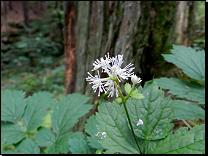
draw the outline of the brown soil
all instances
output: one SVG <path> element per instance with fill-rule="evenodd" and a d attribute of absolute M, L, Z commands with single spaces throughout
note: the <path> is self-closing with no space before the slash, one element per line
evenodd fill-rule
<path fill-rule="evenodd" d="M 6 8 L 7 12 L 5 15 L 4 10 L 5 10 L 4 7 L 5 7 L 2 0 L 1 3 L 1 32 L 10 31 L 18 31 L 18 29 L 10 27 L 7 23 L 9 22 L 13 22 L 23 24 L 24 22 L 23 10 L 23 6 L 22 1 L 11 1 L 12 9 L 11 11 L 9 8 L 9 1 L 6 1 Z M 40 18 L 41 16 L 41 14 L 46 8 L 43 3 L 43 7 L 41 9 L 40 5 L 35 6 L 29 2 L 28 5 L 29 17 L 30 21 L 31 19 Z M 38 1 L 38 5 L 40 2 L 41 1 Z"/>

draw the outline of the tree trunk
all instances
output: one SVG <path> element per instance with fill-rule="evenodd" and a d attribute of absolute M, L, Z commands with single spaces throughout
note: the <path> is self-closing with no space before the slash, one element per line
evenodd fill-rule
<path fill-rule="evenodd" d="M 166 66 L 164 60 L 161 55 L 161 53 L 169 53 L 171 48 L 172 44 L 183 44 L 187 36 L 190 45 L 191 43 L 191 39 L 189 35 L 194 32 L 191 31 L 194 23 L 189 22 L 194 15 L 194 9 L 195 5 L 193 1 L 189 7 L 188 2 L 162 1 L 78 1 L 73 11 L 75 19 L 73 23 L 72 17 L 68 18 L 65 18 L 65 25 L 66 29 L 65 38 L 65 55 L 67 52 L 66 59 L 66 74 L 65 76 L 66 94 L 75 92 L 83 94 L 91 98 L 88 102 L 94 104 L 98 100 L 97 93 L 93 93 L 92 86 L 85 79 L 87 76 L 87 72 L 89 72 L 93 75 L 98 73 L 90 71 L 93 67 L 93 63 L 96 59 L 104 56 L 108 51 L 112 57 L 119 54 L 124 54 L 124 60 L 123 67 L 129 63 L 133 63 L 135 67 L 134 71 L 138 76 L 142 78 L 143 82 L 150 80 L 153 76 L 158 77 L 163 76 L 165 70 L 169 70 L 169 66 Z M 92 111 L 80 119 L 73 129 L 75 131 L 82 131 L 85 122 L 88 117 L 96 111 L 97 105 L 94 105 Z M 66 16 L 73 14 L 65 9 Z M 69 4 L 66 8 L 70 8 Z M 75 43 L 75 47 L 71 46 Z"/>
<path fill-rule="evenodd" d="M 8 1 L 9 5 L 9 10 L 13 10 L 12 3 L 12 1 Z"/>
<path fill-rule="evenodd" d="M 29 24 L 29 16 L 28 5 L 28 1 L 22 1 L 23 7 L 24 21 L 25 26 L 26 28 L 25 27 L 26 36 L 29 37 L 28 27 L 29 28 L 30 27 Z"/>

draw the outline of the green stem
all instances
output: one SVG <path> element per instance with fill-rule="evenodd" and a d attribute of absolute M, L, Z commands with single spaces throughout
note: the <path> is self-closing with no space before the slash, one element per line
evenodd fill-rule
<path fill-rule="evenodd" d="M 126 104 L 125 99 L 123 95 L 120 90 L 120 87 L 118 82 L 115 83 L 117 83 L 119 88 L 118 89 L 119 94 L 121 98 L 125 109 L 129 124 L 130 124 L 131 130 L 133 134 L 134 138 L 139 150 L 140 154 L 142 154 L 141 150 L 138 143 L 133 129 L 129 115 Z"/>
<path fill-rule="evenodd" d="M 44 153 L 42 154 L 46 154 L 42 148 L 40 146 L 40 150 Z"/>
<path fill-rule="evenodd" d="M 133 83 L 132 88 L 129 94 L 128 95 L 125 99 L 125 101 L 127 101 L 131 94 L 134 88 L 135 84 L 134 85 Z"/>

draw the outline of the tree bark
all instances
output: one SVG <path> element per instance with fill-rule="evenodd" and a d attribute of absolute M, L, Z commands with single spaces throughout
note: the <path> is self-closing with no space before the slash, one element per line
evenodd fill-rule
<path fill-rule="evenodd" d="M 9 10 L 13 10 L 12 3 L 12 1 L 9 1 Z"/>
<path fill-rule="evenodd" d="M 75 22 L 74 23 L 71 16 L 70 19 L 65 18 L 66 33 L 65 34 L 65 54 L 68 53 L 72 55 L 68 59 L 66 55 L 66 73 L 65 77 L 66 87 L 66 94 L 76 92 L 83 94 L 91 98 L 88 103 L 94 104 L 98 100 L 97 93 L 93 93 L 92 86 L 85 79 L 87 76 L 87 71 L 94 75 L 98 73 L 92 72 L 93 62 L 98 58 L 102 57 L 109 52 L 111 56 L 122 54 L 124 55 L 124 60 L 123 67 L 129 63 L 133 63 L 135 67 L 134 73 L 142 78 L 143 82 L 150 80 L 153 76 L 158 77 L 166 75 L 163 71 L 171 69 L 166 64 L 160 53 L 169 53 L 171 48 L 172 44 L 183 44 L 187 36 L 189 46 L 192 41 L 191 37 L 193 25 L 190 21 L 194 15 L 195 5 L 193 1 L 190 6 L 188 2 L 160 1 L 78 1 L 74 11 Z M 83 131 L 83 127 L 86 120 L 90 115 L 95 113 L 98 105 L 94 105 L 92 111 L 80 119 L 80 120 L 73 129 L 75 131 Z M 75 50 L 70 53 L 67 47 Z M 71 14 L 72 13 L 66 11 L 66 15 Z M 66 45 L 70 42 L 70 46 Z"/>
<path fill-rule="evenodd" d="M 28 5 L 28 1 L 22 1 L 23 7 L 24 21 L 25 26 L 28 28 L 29 28 L 29 18 Z"/>

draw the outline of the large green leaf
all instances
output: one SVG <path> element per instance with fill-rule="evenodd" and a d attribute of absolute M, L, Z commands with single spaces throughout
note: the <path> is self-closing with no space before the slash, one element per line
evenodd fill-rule
<path fill-rule="evenodd" d="M 16 143 L 23 139 L 25 137 L 26 133 L 22 131 L 21 127 L 19 125 L 11 123 L 7 123 L 1 122 L 1 144 L 6 143 L 9 145 L 10 144 Z"/>
<path fill-rule="evenodd" d="M 69 153 L 69 148 L 68 141 L 70 137 L 70 133 L 66 133 L 62 135 L 59 135 L 55 142 L 54 142 L 52 146 L 50 146 L 49 150 L 49 154 L 58 154 L 58 152 L 66 154 L 68 151 Z"/>
<path fill-rule="evenodd" d="M 151 141 L 148 146 L 148 153 L 155 154 L 199 154 L 204 154 L 205 152 L 205 126 L 204 124 L 202 125 L 198 125 L 188 131 L 188 129 L 187 127 L 183 127 L 177 130 L 175 133 L 168 136 L 164 139 L 157 141 Z"/>
<path fill-rule="evenodd" d="M 190 83 L 184 80 L 173 78 L 162 78 L 158 79 L 155 79 L 155 80 L 161 88 L 166 89 L 170 89 L 169 92 L 170 93 L 179 97 L 184 97 L 188 100 L 195 101 L 199 102 L 201 104 L 205 104 L 205 87 L 202 86 L 196 82 L 192 81 Z"/>
<path fill-rule="evenodd" d="M 17 90 L 12 91 L 8 90 L 1 90 L 1 120 L 4 121 L 17 122 L 22 116 L 24 112 L 26 104 L 26 99 L 24 99 L 25 95 L 25 93 L 21 91 L 15 91 Z"/>
<path fill-rule="evenodd" d="M 99 125 L 99 122 L 97 121 L 95 116 L 93 114 L 87 121 L 87 123 L 85 125 L 85 130 L 90 136 L 91 137 L 87 137 L 87 140 L 90 146 L 96 149 L 102 149 L 102 150 L 104 149 L 100 144 L 98 141 L 102 140 L 98 137 L 94 135 L 98 133 L 96 125 Z"/>
<path fill-rule="evenodd" d="M 174 114 L 173 102 L 174 101 L 169 98 L 164 99 L 164 93 L 163 91 L 158 89 L 158 87 L 157 83 L 152 80 L 153 81 L 146 82 L 143 89 L 141 86 L 138 88 L 139 92 L 143 94 L 146 97 L 142 99 L 136 99 L 130 98 L 127 102 L 127 106 L 134 130 L 136 135 L 140 138 L 147 140 L 155 140 L 163 138 L 166 136 L 173 126 L 174 125 L 170 123 L 174 118 Z M 137 127 L 137 122 L 138 122 L 140 118 L 143 122 L 143 125 L 138 125 Z"/>
<path fill-rule="evenodd" d="M 68 144 L 69 142 L 70 147 L 70 151 L 74 154 L 93 154 L 95 153 L 95 149 L 92 149 L 87 143 L 87 141 L 82 138 L 78 139 L 74 138 L 75 139 L 69 139 Z"/>
<path fill-rule="evenodd" d="M 171 49 L 171 53 L 173 54 L 163 54 L 165 60 L 174 64 L 183 70 L 183 72 L 192 78 L 200 81 L 204 83 L 205 83 L 205 52 L 204 50 L 196 52 L 196 50 L 190 47 L 180 46 L 173 46 L 173 49 Z"/>
<path fill-rule="evenodd" d="M 16 148 L 17 150 L 25 154 L 38 154 L 40 153 L 40 149 L 36 143 L 30 138 L 26 138 L 26 140 L 22 141 Z"/>
<path fill-rule="evenodd" d="M 52 106 L 52 110 L 51 117 L 53 130 L 59 135 L 60 135 L 64 134 L 67 130 L 74 126 L 74 124 L 78 122 L 78 119 L 87 113 L 92 107 L 92 105 L 85 104 L 89 99 L 89 98 L 83 95 L 79 94 L 70 94 L 65 97 L 63 97 L 60 101 L 56 101 L 56 103 Z"/>
<path fill-rule="evenodd" d="M 44 146 L 42 147 L 46 146 L 44 147 L 50 146 L 54 143 L 56 138 L 55 133 L 51 132 L 53 131 L 44 127 L 42 128 L 37 132 L 39 133 L 36 133 L 34 138 L 36 143 L 39 145 L 37 146 Z"/>
<path fill-rule="evenodd" d="M 52 146 L 50 146 L 49 150 L 49 154 L 57 154 L 58 152 L 66 154 L 67 153 L 71 150 L 69 150 L 69 145 L 68 143 L 69 139 L 77 138 L 78 139 L 83 138 L 86 136 L 84 135 L 80 132 L 71 132 L 73 131 L 66 133 L 62 135 L 59 135 L 56 139 Z"/>
<path fill-rule="evenodd" d="M 104 103 L 101 101 L 99 106 L 98 107 L 98 113 L 96 113 L 96 118 L 99 123 L 100 123 L 97 127 L 97 131 L 101 133 L 96 137 L 101 137 L 100 135 L 104 132 L 106 132 L 106 137 L 105 137 L 100 141 L 99 142 L 104 149 L 109 149 L 109 151 L 121 152 L 122 153 L 128 154 L 130 153 L 139 154 L 139 150 L 137 146 L 133 137 L 132 131 L 129 129 L 125 112 L 116 102 L 108 103 Z"/>
<path fill-rule="evenodd" d="M 46 109 L 50 108 L 51 104 L 53 103 L 55 99 L 51 97 L 54 95 L 48 92 L 37 92 L 39 93 L 34 93 L 32 96 L 28 97 L 28 104 L 26 108 L 25 112 L 22 118 L 23 125 L 27 128 L 27 131 L 31 131 L 37 128 L 44 122 L 43 118 L 47 115 Z"/>
<path fill-rule="evenodd" d="M 189 119 L 192 120 L 197 119 L 195 118 L 205 119 L 205 110 L 195 104 L 192 104 L 186 101 L 180 100 L 176 100 L 174 101 L 175 113 L 175 117 L 176 119 L 185 120 Z"/>

